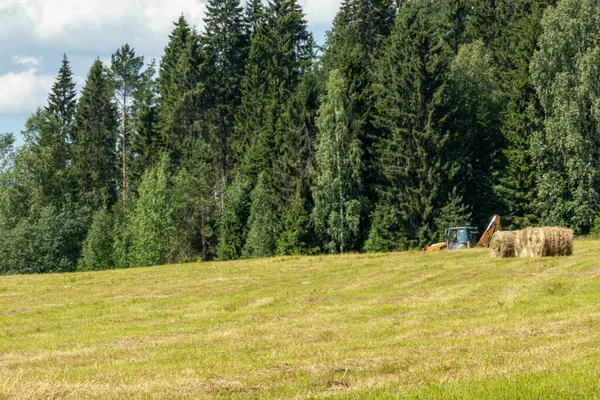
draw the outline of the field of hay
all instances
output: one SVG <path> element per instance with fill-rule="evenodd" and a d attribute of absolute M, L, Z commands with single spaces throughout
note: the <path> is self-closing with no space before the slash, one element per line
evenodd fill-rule
<path fill-rule="evenodd" d="M 543 259 L 495 259 L 484 249 L 428 254 L 417 252 L 386 255 L 349 255 L 178 265 L 153 268 L 58 275 L 0 277 L 0 399 L 166 398 L 170 399 L 223 398 L 284 398 L 537 399 L 600 398 L 600 241 L 576 241 L 574 257 Z"/>

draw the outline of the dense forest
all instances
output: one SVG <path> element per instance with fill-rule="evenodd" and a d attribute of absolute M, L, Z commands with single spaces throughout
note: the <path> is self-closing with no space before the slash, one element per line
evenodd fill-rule
<path fill-rule="evenodd" d="M 25 145 L 15 148 L 13 135 L 0 135 L 0 273 L 35 273 L 147 266 L 164 263 L 355 251 L 381 252 L 418 248 L 441 239 L 444 228 L 462 223 L 483 227 L 495 213 L 502 216 L 504 229 L 544 224 L 572 227 L 579 235 L 600 228 L 600 79 L 600 2 L 593 0 L 344 0 L 322 47 L 315 44 L 297 0 L 249 0 L 210 0 L 201 32 L 182 18 L 176 21 L 160 62 L 148 61 L 126 43 L 113 54 L 110 65 L 95 61 L 79 94 L 66 55 L 46 104 L 30 117 L 23 131 Z"/>

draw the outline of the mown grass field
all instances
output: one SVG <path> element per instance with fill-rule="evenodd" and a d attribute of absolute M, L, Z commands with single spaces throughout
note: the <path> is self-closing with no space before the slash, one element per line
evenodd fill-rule
<path fill-rule="evenodd" d="M 491 260 L 487 249 L 429 254 L 419 252 L 385 255 L 330 256 L 168 266 L 152 268 L 57 275 L 0 277 L 0 399 L 125 398 L 312 398 L 507 399 L 600 398 L 600 241 L 577 241 L 574 258 L 523 260 Z"/>

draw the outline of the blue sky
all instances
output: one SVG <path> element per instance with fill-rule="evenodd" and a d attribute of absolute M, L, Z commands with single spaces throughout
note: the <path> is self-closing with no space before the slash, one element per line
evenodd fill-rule
<path fill-rule="evenodd" d="M 21 131 L 28 116 L 37 108 L 45 104 L 48 92 L 58 71 L 64 52 L 69 58 L 79 89 L 94 59 L 109 60 L 112 53 L 123 44 L 128 43 L 134 47 L 137 53 L 145 56 L 147 60 L 160 58 L 174 22 L 182 12 L 191 23 L 202 29 L 206 0 L 0 0 L 0 133 L 9 132 L 17 133 Z M 319 43 L 323 43 L 324 36 L 342 0 L 301 0 L 310 28 Z"/>

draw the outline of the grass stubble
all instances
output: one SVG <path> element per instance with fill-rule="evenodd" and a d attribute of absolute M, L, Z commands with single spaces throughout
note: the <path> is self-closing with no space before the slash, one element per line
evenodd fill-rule
<path fill-rule="evenodd" d="M 492 259 L 488 250 L 479 249 L 432 254 L 410 253 L 279 258 L 221 263 L 217 262 L 138 269 L 53 275 L 0 277 L 0 399 L 138 398 L 142 399 L 251 398 L 284 398 L 533 399 L 600 398 L 600 241 L 577 240 L 573 257 L 533 259 Z"/>

